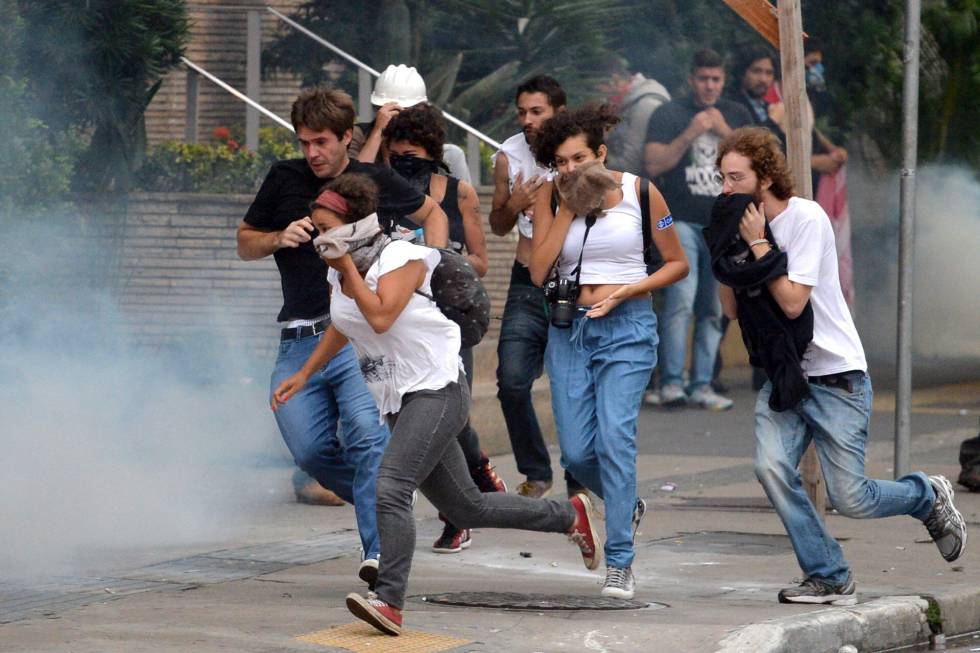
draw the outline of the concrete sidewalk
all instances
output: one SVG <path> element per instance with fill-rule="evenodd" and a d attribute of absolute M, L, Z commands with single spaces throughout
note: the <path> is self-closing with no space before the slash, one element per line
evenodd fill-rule
<path fill-rule="evenodd" d="M 440 605 L 422 598 L 456 592 L 493 592 L 597 598 L 603 576 L 583 569 L 577 550 L 561 536 L 513 531 L 477 530 L 471 548 L 457 555 L 435 555 L 428 550 L 442 526 L 424 499 L 417 506 L 418 538 L 404 625 L 415 634 L 397 639 L 375 634 L 357 624 L 344 606 L 343 596 L 364 587 L 355 577 L 359 557 L 352 509 L 299 506 L 283 491 L 255 510 L 247 530 L 220 542 L 199 543 L 163 551 L 129 551 L 74 577 L 15 583 L 0 581 L 0 651 L 246 651 L 607 651 L 836 651 L 847 643 L 865 652 L 925 641 L 928 634 L 927 614 L 950 635 L 980 628 L 980 531 L 980 495 L 957 491 L 956 502 L 968 522 L 973 538 L 963 559 L 945 564 L 922 525 L 908 517 L 861 522 L 829 514 L 827 519 L 853 566 L 861 603 L 853 608 L 817 608 L 777 603 L 776 592 L 800 574 L 790 545 L 752 474 L 750 455 L 732 455 L 721 445 L 717 456 L 702 450 L 698 455 L 643 453 L 638 461 L 640 492 L 651 504 L 637 539 L 637 598 L 646 608 L 619 610 L 510 610 Z M 962 403 L 949 407 L 953 391 L 934 393 L 918 407 L 958 411 L 961 426 L 917 433 L 912 446 L 914 467 L 955 478 L 957 443 L 976 434 L 976 386 Z M 641 422 L 641 452 L 657 451 L 659 439 L 694 437 L 704 413 L 665 414 L 645 408 Z M 750 394 L 742 392 L 736 409 L 722 416 L 732 429 L 715 437 L 751 438 Z M 872 476 L 891 478 L 891 449 L 887 442 L 874 441 L 869 448 L 868 469 Z M 288 470 L 256 470 L 251 481 L 285 486 Z M 511 457 L 496 456 L 498 470 L 512 488 L 520 480 Z M 934 597 L 932 609 L 926 600 L 906 597 Z"/>

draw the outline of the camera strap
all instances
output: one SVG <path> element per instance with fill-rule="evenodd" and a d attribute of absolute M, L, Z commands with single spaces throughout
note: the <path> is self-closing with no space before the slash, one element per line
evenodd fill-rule
<path fill-rule="evenodd" d="M 579 284 L 585 245 L 590 231 L 597 219 L 597 215 L 594 213 L 590 213 L 585 219 L 586 228 L 583 237 L 582 245 L 577 265 L 573 271 L 576 286 L 580 285 Z"/>

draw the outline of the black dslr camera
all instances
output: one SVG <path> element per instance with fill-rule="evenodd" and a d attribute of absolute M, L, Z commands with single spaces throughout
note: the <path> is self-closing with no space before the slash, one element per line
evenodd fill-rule
<path fill-rule="evenodd" d="M 569 328 L 575 315 L 580 290 L 579 285 L 574 279 L 560 277 L 556 274 L 547 281 L 543 289 L 545 298 L 549 305 L 550 319 L 551 324 L 557 328 Z"/>

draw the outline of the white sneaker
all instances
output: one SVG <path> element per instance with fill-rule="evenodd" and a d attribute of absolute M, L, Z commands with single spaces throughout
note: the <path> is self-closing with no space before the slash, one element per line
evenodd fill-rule
<path fill-rule="evenodd" d="M 651 406 L 661 406 L 661 396 L 659 391 L 653 390 L 648 390 L 644 393 L 643 400 L 643 404 Z"/>
<path fill-rule="evenodd" d="M 688 397 L 685 392 L 682 386 L 673 384 L 669 384 L 662 387 L 660 391 L 660 405 L 666 407 L 677 407 L 685 405 L 688 401 Z"/>
<path fill-rule="evenodd" d="M 691 393 L 689 400 L 691 405 L 709 410 L 718 412 L 730 409 L 733 405 L 733 400 L 718 394 L 709 386 L 704 386 Z"/>

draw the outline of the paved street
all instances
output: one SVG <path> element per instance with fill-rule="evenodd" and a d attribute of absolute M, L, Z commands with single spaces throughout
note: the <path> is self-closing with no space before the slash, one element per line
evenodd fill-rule
<path fill-rule="evenodd" d="M 735 391 L 736 408 L 724 414 L 644 409 L 641 422 L 639 473 L 641 493 L 652 505 L 641 528 L 636 566 L 639 610 L 497 609 L 440 604 L 440 595 L 459 593 L 518 593 L 531 602 L 542 595 L 590 600 L 598 596 L 601 575 L 583 569 L 576 549 L 561 536 L 510 531 L 477 530 L 472 548 L 455 556 L 439 556 L 427 550 L 441 528 L 433 508 L 423 500 L 417 508 L 418 542 L 404 624 L 415 634 L 396 640 L 366 633 L 343 607 L 344 594 L 364 589 L 354 576 L 359 556 L 352 509 L 312 507 L 292 503 L 288 467 L 255 462 L 241 472 L 242 481 L 262 489 L 262 500 L 232 516 L 206 539 L 82 554 L 68 576 L 0 581 L 0 651 L 243 651 L 268 653 L 274 651 L 713 651 L 736 628 L 774 618 L 805 615 L 815 608 L 777 604 L 775 593 L 799 575 L 791 548 L 752 474 L 751 392 L 741 389 Z M 827 519 L 852 563 L 862 602 L 885 596 L 919 594 L 980 586 L 977 539 L 962 560 L 952 565 L 944 563 L 921 525 L 905 517 L 865 523 L 830 514 Z M 958 442 L 977 433 L 980 385 L 959 385 L 917 392 L 912 463 L 928 472 L 956 476 Z M 868 468 L 873 475 L 891 477 L 890 393 L 879 391 Z M 980 495 L 957 492 L 958 503 L 978 539 Z M 496 456 L 497 469 L 512 487 L 519 481 L 511 456 Z M 448 601 L 474 598 L 455 594 Z"/>

